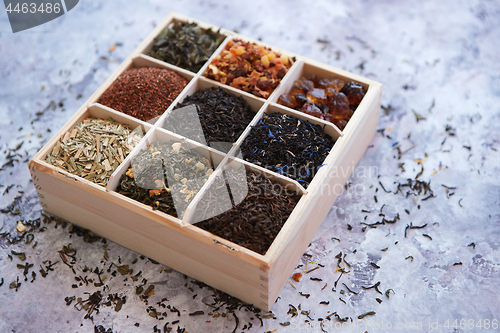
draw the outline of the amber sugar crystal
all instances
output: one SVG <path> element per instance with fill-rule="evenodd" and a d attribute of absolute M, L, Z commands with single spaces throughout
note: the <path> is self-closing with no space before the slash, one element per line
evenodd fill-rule
<path fill-rule="evenodd" d="M 318 79 L 316 75 L 311 75 L 306 77 L 302 77 L 294 82 L 294 84 L 289 93 L 285 93 L 279 97 L 278 103 L 287 107 L 295 109 L 318 118 L 332 122 L 341 130 L 343 130 L 364 96 L 366 92 L 365 88 L 353 81 L 346 83 L 341 79 L 333 77 L 329 77 Z"/>
<path fill-rule="evenodd" d="M 212 79 L 260 97 L 267 99 L 274 90 L 279 84 L 293 63 L 295 59 L 273 51 L 271 49 L 258 44 L 239 40 L 230 40 L 222 52 L 213 59 L 205 74 L 207 78 Z"/>

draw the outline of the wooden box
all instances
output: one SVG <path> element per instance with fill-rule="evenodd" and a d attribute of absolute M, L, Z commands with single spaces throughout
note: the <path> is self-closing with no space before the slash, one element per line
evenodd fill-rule
<path fill-rule="evenodd" d="M 278 86 L 267 100 L 202 77 L 211 60 L 196 74 L 144 55 L 160 31 L 174 20 L 196 23 L 203 28 L 216 28 L 177 14 L 170 14 L 143 42 L 104 83 L 29 163 L 29 169 L 43 209 L 186 274 L 265 310 L 270 310 L 300 258 L 333 204 L 345 183 L 376 131 L 379 116 L 382 84 L 252 40 L 221 28 L 220 33 L 228 36 L 211 58 L 218 54 L 230 39 L 237 38 L 267 46 L 278 52 L 295 57 L 296 61 Z M 53 148 L 59 138 L 88 116 L 113 119 L 122 123 L 141 128 L 146 134 L 138 147 L 143 147 L 153 139 L 170 140 L 183 140 L 213 161 L 215 169 L 213 175 L 188 207 L 182 221 L 115 192 L 119 177 L 131 162 L 128 157 L 115 172 L 106 188 L 76 176 L 45 162 L 45 157 Z M 289 184 L 303 196 L 266 253 L 262 255 L 205 231 L 186 221 L 193 218 L 193 207 L 223 168 L 233 167 L 235 162 L 246 169 L 255 169 L 284 184 Z M 306 190 L 295 181 L 232 157 L 250 128 L 263 114 L 277 111 L 289 114 L 322 126 L 336 141 L 325 161 Z M 167 113 L 180 101 L 197 90 L 219 85 L 236 95 L 242 95 L 256 114 L 253 121 L 227 155 L 161 129 Z M 100 96 L 121 73 L 129 67 L 149 66 L 172 69 L 190 81 L 188 85 L 160 119 L 154 124 L 144 122 L 96 103 Z M 359 83 L 367 89 L 366 95 L 343 131 L 328 122 L 282 106 L 276 103 L 281 94 L 288 92 L 297 78 L 314 73 L 319 77 L 334 76 Z"/>

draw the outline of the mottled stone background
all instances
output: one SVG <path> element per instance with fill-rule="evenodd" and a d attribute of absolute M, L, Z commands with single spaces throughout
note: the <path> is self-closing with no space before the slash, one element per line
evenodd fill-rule
<path fill-rule="evenodd" d="M 70 13 L 43 25 L 13 35 L 4 10 L 0 10 L 0 228 L 0 332 L 149 332 L 170 329 L 191 332 L 233 332 L 236 326 L 235 315 L 212 317 L 213 292 L 194 284 L 191 278 L 154 263 L 113 242 L 88 243 L 55 222 L 43 224 L 44 232 L 34 231 L 34 241 L 9 244 L 9 234 L 16 236 L 16 221 L 40 218 L 40 206 L 26 165 L 29 160 L 169 12 L 173 11 L 219 26 L 383 83 L 382 110 L 376 135 L 349 180 L 347 189 L 340 195 L 302 259 L 302 280 L 285 286 L 270 315 L 261 312 L 262 324 L 255 314 L 242 308 L 233 312 L 240 321 L 235 332 L 321 332 L 321 317 L 324 331 L 333 332 L 340 323 L 332 313 L 348 318 L 346 331 L 363 332 L 397 331 L 406 324 L 406 331 L 439 332 L 498 331 L 500 300 L 500 176 L 500 58 L 498 48 L 500 37 L 500 6 L 498 1 L 319 1 L 100 1 L 82 0 Z M 69 244 L 77 251 L 73 267 L 78 275 L 98 278 L 95 273 L 83 272 L 84 267 L 104 269 L 105 298 L 111 294 L 127 301 L 118 313 L 103 300 L 91 319 L 84 319 L 86 312 L 66 305 L 65 297 L 84 298 L 103 287 L 79 286 L 72 269 L 63 263 L 59 251 Z M 427 195 L 394 194 L 398 185 L 414 178 L 429 183 L 435 197 L 422 201 Z M 143 275 L 136 281 L 119 273 L 114 277 L 107 270 L 111 263 L 126 265 Z M 153 283 L 154 291 L 147 304 L 135 293 L 143 278 L 148 279 L 144 289 Z M 341 251 L 349 272 L 338 281 L 337 256 Z M 381 210 L 387 220 L 400 216 L 396 223 L 371 226 L 363 225 L 382 221 Z M 49 263 L 58 261 L 44 279 L 39 271 Z M 162 320 L 152 318 L 150 306 L 168 316 Z M 308 269 L 325 265 L 307 275 L 303 272 L 309 260 Z M 27 253 L 24 262 L 10 251 Z M 358 322 L 358 316 L 371 311 L 375 313 Z M 363 289 L 379 282 L 380 295 L 375 289 Z M 25 282 L 22 266 L 30 262 Z M 188 316 L 195 311 L 204 311 L 204 315 Z M 15 287 L 17 277 L 21 284 L 16 292 Z M 293 307 L 297 308 L 298 315 L 292 317 Z M 406 228 L 410 226 L 426 226 L 421 229 Z M 226 313 L 225 305 L 217 313 Z"/>

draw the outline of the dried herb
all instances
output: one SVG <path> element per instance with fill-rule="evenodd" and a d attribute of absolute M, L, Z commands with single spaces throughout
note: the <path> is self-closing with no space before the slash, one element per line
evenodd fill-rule
<path fill-rule="evenodd" d="M 111 108 L 137 118 L 144 121 L 148 121 L 163 114 L 188 83 L 186 79 L 175 72 L 171 70 L 151 67 L 141 67 L 139 68 L 131 68 L 122 73 L 100 97 L 98 102 Z"/>
<path fill-rule="evenodd" d="M 18 256 L 18 257 L 21 261 L 25 261 L 26 259 L 26 254 L 23 252 L 17 252 L 13 250 L 11 250 L 11 253 L 14 255 Z"/>
<path fill-rule="evenodd" d="M 204 313 L 204 311 L 199 310 L 191 313 L 189 313 L 189 316 L 203 315 Z"/>
<path fill-rule="evenodd" d="M 414 110 L 412 110 L 416 118 L 417 123 L 422 120 L 426 120 L 426 118 L 421 115 Z"/>
<path fill-rule="evenodd" d="M 155 40 L 149 55 L 153 57 L 193 72 L 198 72 L 225 38 L 219 31 L 216 32 L 211 29 L 204 29 L 200 27 L 195 23 L 188 23 L 175 20 L 172 23 L 159 33 Z"/>
<path fill-rule="evenodd" d="M 21 282 L 19 282 L 19 277 L 17 277 L 16 281 L 11 282 L 9 286 L 9 289 L 15 289 L 16 293 L 17 292 L 21 285 Z"/>
<path fill-rule="evenodd" d="M 241 149 L 244 159 L 250 162 L 266 168 L 296 180 L 304 186 L 308 186 L 328 155 L 335 141 L 318 126 L 281 113 L 265 114 L 253 128 L 243 143 Z"/>
<path fill-rule="evenodd" d="M 206 77 L 228 85 L 263 98 L 267 99 L 274 90 L 279 84 L 295 60 L 283 54 L 279 54 L 264 46 L 235 39 L 228 42 L 222 52 L 213 59 L 205 74 Z"/>
<path fill-rule="evenodd" d="M 382 293 L 378 288 L 380 285 L 380 281 L 378 281 L 378 282 L 371 286 L 362 286 L 362 288 L 366 290 L 374 288 L 378 293 L 382 294 Z"/>
<path fill-rule="evenodd" d="M 192 95 L 185 98 L 182 103 L 177 105 L 166 120 L 164 128 L 194 140 L 215 147 L 209 143 L 216 142 L 235 142 L 243 132 L 255 115 L 251 110 L 249 106 L 241 96 L 236 96 L 219 87 L 214 87 L 198 91 Z M 199 133 L 199 129 L 195 128 L 193 124 L 197 124 L 199 118 L 203 133 Z M 190 105 L 196 105 L 196 112 L 185 108 L 179 109 Z M 216 145 L 214 146 L 220 150 L 228 151 L 228 149 L 220 148 Z"/>
<path fill-rule="evenodd" d="M 377 313 L 373 311 L 369 311 L 369 312 L 364 313 L 358 316 L 358 319 L 362 319 L 367 316 L 371 315 L 375 315 Z"/>
<path fill-rule="evenodd" d="M 133 131 L 130 127 L 113 121 L 93 118 L 87 118 L 77 125 L 70 131 L 66 132 L 55 145 L 50 153 L 48 153 L 45 159 L 46 162 L 63 169 L 70 173 L 88 180 L 102 186 L 106 186 L 111 175 L 132 149 L 142 137 L 142 132 Z"/>
<path fill-rule="evenodd" d="M 395 293 L 393 289 L 388 289 L 385 291 L 385 295 L 388 299 L 389 298 L 390 292 L 391 292 L 391 290 L 394 295 Z"/>
<path fill-rule="evenodd" d="M 344 283 L 342 283 L 347 290 L 351 293 L 357 295 L 358 293 L 352 290 Z"/>
<path fill-rule="evenodd" d="M 310 297 L 310 294 L 305 294 L 301 292 L 299 292 L 300 295 L 305 297 L 308 298 Z"/>
<path fill-rule="evenodd" d="M 200 213 L 196 219 L 203 222 L 197 222 L 196 226 L 261 254 L 265 253 L 279 232 L 301 197 L 293 191 L 289 194 L 287 189 L 280 184 L 253 172 L 247 172 L 236 169 L 229 169 L 224 172 L 224 177 L 217 177 L 211 187 L 202 198 L 196 210 Z M 221 203 L 221 193 L 227 193 L 228 188 L 235 204 L 229 201 Z M 223 207 L 222 214 L 217 215 Z M 207 219 L 203 216 L 214 216 Z"/>
<path fill-rule="evenodd" d="M 122 178 L 117 192 L 132 198 L 173 216 L 181 217 L 190 202 L 198 192 L 213 172 L 210 161 L 197 152 L 192 150 L 184 143 L 170 143 L 157 141 L 150 144 L 148 148 L 141 150 L 131 161 L 132 166 Z"/>

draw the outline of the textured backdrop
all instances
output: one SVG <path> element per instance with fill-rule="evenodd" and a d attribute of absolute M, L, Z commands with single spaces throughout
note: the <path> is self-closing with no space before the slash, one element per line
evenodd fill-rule
<path fill-rule="evenodd" d="M 175 332 L 248 332 L 332 331 L 343 323 L 345 331 L 366 332 L 404 331 L 441 332 L 497 331 L 500 305 L 500 177 L 500 58 L 497 45 L 500 38 L 500 4 L 496 1 L 276 1 L 81 1 L 71 12 L 40 26 L 13 35 L 3 8 L 0 15 L 0 235 L 0 332 L 166 332 L 170 327 Z M 379 130 L 296 269 L 304 275 L 299 283 L 290 279 L 270 313 L 257 312 L 182 275 L 114 243 L 82 237 L 62 221 L 43 219 L 26 163 L 37 152 L 166 15 L 172 11 L 228 29 L 275 46 L 384 83 Z M 34 239 L 20 238 L 15 229 L 17 221 L 32 221 Z M 417 181 L 433 192 L 405 195 Z M 154 292 L 147 299 L 136 292 L 154 285 Z M 76 299 L 88 300 L 86 309 L 75 309 Z M 350 272 L 341 276 L 338 264 Z M 139 279 L 131 279 L 141 270 Z"/>

